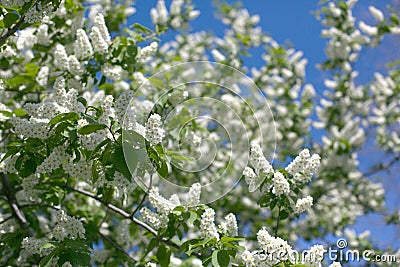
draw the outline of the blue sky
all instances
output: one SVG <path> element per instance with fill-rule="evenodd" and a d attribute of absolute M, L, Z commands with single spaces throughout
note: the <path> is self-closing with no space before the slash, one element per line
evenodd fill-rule
<path fill-rule="evenodd" d="M 248 0 L 242 2 L 244 7 L 248 9 L 250 14 L 259 14 L 261 18 L 260 25 L 264 31 L 280 43 L 291 43 L 295 49 L 304 51 L 304 57 L 308 59 L 308 64 L 306 70 L 306 82 L 312 83 L 319 93 L 323 90 L 323 80 L 329 75 L 316 69 L 316 64 L 324 61 L 324 51 L 326 40 L 320 37 L 322 27 L 311 11 L 318 9 L 318 1 L 314 0 L 301 1 L 297 0 Z M 362 56 L 356 66 L 360 73 L 358 81 L 364 83 L 370 80 L 375 71 L 386 73 L 385 64 L 389 59 L 400 59 L 400 37 L 385 38 L 383 44 L 379 49 L 368 49 L 362 53 Z M 355 226 L 357 233 L 370 228 L 374 238 L 381 244 L 392 244 L 398 248 L 400 244 L 399 229 L 385 226 L 381 216 L 371 215 L 360 218 Z M 192 0 L 196 7 L 201 11 L 201 15 L 191 23 L 193 31 L 205 30 L 222 37 L 225 26 L 214 17 L 215 9 L 212 5 L 212 1 L 204 0 Z M 400 200 L 398 194 L 400 186 L 394 174 L 400 169 L 398 165 L 391 174 L 382 173 L 375 178 L 383 182 L 387 191 L 387 209 L 392 210 L 400 208 Z M 381 9 L 393 1 L 371 0 L 361 0 L 355 7 L 354 14 L 357 19 L 361 19 L 370 24 L 375 23 L 368 11 L 368 6 L 373 5 Z M 149 13 L 150 8 L 156 5 L 156 1 L 140 0 L 136 2 L 137 13 L 132 17 L 132 23 L 137 22 L 152 28 Z M 365 167 L 367 162 L 373 162 L 383 157 L 382 153 L 376 152 L 373 146 L 360 155 L 361 169 Z M 252 56 L 244 60 L 246 65 L 260 67 L 263 63 L 261 57 L 262 49 L 251 49 Z M 173 35 L 169 34 L 160 39 L 169 41 Z M 166 1 L 168 7 L 171 1 Z M 225 1 L 231 3 L 237 1 Z"/>

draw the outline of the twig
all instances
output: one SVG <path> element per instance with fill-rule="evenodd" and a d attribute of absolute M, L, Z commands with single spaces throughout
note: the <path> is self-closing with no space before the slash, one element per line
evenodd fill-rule
<path fill-rule="evenodd" d="M 112 204 L 108 203 L 106 203 L 100 198 L 94 194 L 85 190 L 77 188 L 69 187 L 66 188 L 68 189 L 87 196 L 92 198 L 98 201 L 108 208 L 109 209 L 113 211 L 127 219 L 131 220 L 133 222 L 146 230 L 154 236 L 158 238 L 159 237 L 157 231 L 152 228 L 152 227 L 136 218 L 120 208 Z M 176 244 L 164 238 L 159 239 L 166 244 L 177 249 L 180 247 Z"/>
<path fill-rule="evenodd" d="M 144 195 L 141 200 L 137 207 L 135 208 L 131 214 L 131 216 L 134 216 L 135 214 L 140 208 L 144 202 L 147 196 L 147 192 L 145 192 Z"/>
<path fill-rule="evenodd" d="M 10 132 L 7 132 L 0 141 L 0 144 L 4 142 L 10 134 Z"/>
<path fill-rule="evenodd" d="M 16 199 L 14 190 L 11 186 L 8 177 L 8 175 L 4 173 L 1 173 L 1 178 L 3 186 L 3 190 L 2 190 L 5 196 L 14 216 L 17 220 L 22 229 L 27 230 L 31 233 L 33 234 L 31 229 L 29 229 L 29 224 L 26 219 L 25 215 L 21 209 Z"/>
<path fill-rule="evenodd" d="M 280 220 L 281 206 L 279 206 L 278 209 L 278 214 L 276 223 L 275 234 L 275 238 L 278 237 L 278 233 Z"/>
<path fill-rule="evenodd" d="M 10 37 L 12 35 L 24 24 L 25 20 L 25 16 L 22 16 L 20 19 L 12 28 L 8 29 L 8 30 L 4 35 L 0 37 L 0 45 L 4 44 L 8 37 Z"/>
<path fill-rule="evenodd" d="M 372 167 L 369 171 L 365 172 L 363 175 L 367 177 L 377 173 L 383 170 L 385 170 L 389 168 L 393 165 L 398 161 L 400 160 L 400 156 L 397 156 L 388 162 L 384 164 L 380 164 L 377 166 Z"/>
<path fill-rule="evenodd" d="M 4 223 L 13 218 L 13 216 L 10 216 L 8 217 L 2 221 L 1 220 L 0 225 Z"/>
<path fill-rule="evenodd" d="M 131 214 L 132 218 L 135 214 L 140 208 L 144 202 L 148 194 L 146 191 L 142 199 L 138 205 Z M 150 183 L 149 181 L 148 191 L 151 188 L 152 184 L 152 177 L 150 177 Z"/>
<path fill-rule="evenodd" d="M 127 257 L 133 262 L 135 263 L 138 261 L 136 260 L 117 244 L 107 236 L 106 236 L 100 232 L 100 229 L 98 232 L 101 237 L 109 243 L 117 250 L 123 254 Z"/>

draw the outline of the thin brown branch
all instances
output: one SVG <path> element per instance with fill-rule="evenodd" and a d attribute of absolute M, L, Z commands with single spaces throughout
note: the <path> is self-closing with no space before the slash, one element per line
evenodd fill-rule
<path fill-rule="evenodd" d="M 6 198 L 9 205 L 12 211 L 13 215 L 17 220 L 17 221 L 23 230 L 29 230 L 29 224 L 26 219 L 25 215 L 21 209 L 17 201 L 15 196 L 15 192 L 11 185 L 7 174 L 3 173 L 1 173 L 1 177 L 3 188 L 2 192 Z"/>
<path fill-rule="evenodd" d="M 400 160 L 400 156 L 396 156 L 388 162 L 386 163 L 379 164 L 375 166 L 374 166 L 369 170 L 363 174 L 364 176 L 368 177 L 377 173 L 381 171 L 389 169 L 392 166 L 397 162 Z"/>
<path fill-rule="evenodd" d="M 145 193 L 137 207 L 135 208 L 131 214 L 132 218 L 136 213 L 139 209 L 140 209 L 144 202 L 148 194 L 146 191 Z M 150 177 L 150 182 L 148 187 L 148 191 L 151 188 L 152 184 L 152 177 Z"/>
<path fill-rule="evenodd" d="M 107 236 L 103 234 L 99 231 L 98 230 L 99 235 L 106 241 L 110 244 L 117 250 L 123 254 L 127 257 L 133 262 L 136 263 L 137 261 L 123 249 L 117 244 Z"/>
<path fill-rule="evenodd" d="M 15 23 L 13 27 L 8 29 L 8 30 L 4 35 L 0 37 L 0 45 L 4 44 L 8 38 L 12 35 L 18 30 L 19 30 L 21 26 L 25 23 L 25 16 L 22 16 L 19 21 L 16 24 Z"/>
<path fill-rule="evenodd" d="M 0 225 L 8 221 L 14 217 L 12 216 L 10 216 L 0 222 Z"/>
<path fill-rule="evenodd" d="M 99 197 L 92 193 L 82 189 L 71 187 L 67 187 L 67 189 L 68 189 L 87 196 L 92 198 L 98 201 L 111 210 L 125 218 L 130 220 L 139 226 L 146 230 L 154 236 L 158 238 L 159 237 L 157 231 L 147 224 L 141 221 L 124 210 L 110 203 L 106 203 Z M 180 247 L 176 244 L 164 238 L 159 239 L 166 244 L 177 249 Z"/>

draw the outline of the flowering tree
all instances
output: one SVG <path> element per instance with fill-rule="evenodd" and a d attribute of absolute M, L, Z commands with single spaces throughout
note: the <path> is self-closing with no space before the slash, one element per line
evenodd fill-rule
<path fill-rule="evenodd" d="M 326 60 L 320 64 L 321 71 L 326 71 L 325 90 L 317 102 L 314 87 L 304 82 L 306 61 L 301 52 L 278 44 L 258 26 L 259 17 L 236 5 L 218 4 L 217 15 L 228 28 L 222 37 L 202 32 L 189 33 L 190 22 L 200 14 L 189 0 L 173 0 L 169 7 L 160 0 L 150 14 L 154 27 L 150 29 L 139 24 L 126 24 L 135 10 L 129 1 L 96 1 L 0 0 L 0 139 L 1 145 L 0 182 L 0 264 L 4 266 L 217 266 L 342 266 L 324 260 L 324 249 L 331 246 L 328 235 L 345 236 L 358 250 L 373 249 L 375 253 L 395 251 L 392 247 L 380 248 L 365 233 L 357 236 L 348 229 L 360 215 L 381 211 L 384 206 L 384 191 L 381 184 L 372 181 L 369 176 L 381 170 L 388 169 L 399 160 L 400 144 L 400 72 L 394 68 L 388 75 L 376 73 L 367 84 L 359 85 L 354 82 L 357 75 L 354 65 L 365 48 L 378 46 L 384 35 L 400 34 L 399 17 L 393 11 L 388 18 L 373 5 L 369 9 L 377 24 L 369 25 L 352 17 L 354 0 L 331 2 L 322 5 L 316 15 L 325 27 L 322 34 L 327 39 Z M 392 157 L 391 161 L 373 165 L 367 173 L 360 172 L 358 154 L 366 144 L 375 140 L 376 147 Z M 250 48 L 264 47 L 264 67 L 248 69 L 242 62 Z M 297 240 L 319 241 L 299 257 L 294 250 Z M 388 224 L 399 224 L 399 214 L 387 214 Z M 174 31 L 175 40 L 162 42 L 163 34 Z M 311 131 L 319 132 L 322 138 L 315 138 Z"/>

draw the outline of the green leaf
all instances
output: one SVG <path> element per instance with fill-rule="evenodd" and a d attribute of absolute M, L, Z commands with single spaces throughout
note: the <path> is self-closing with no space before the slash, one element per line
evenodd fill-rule
<path fill-rule="evenodd" d="M 19 17 L 17 14 L 11 12 L 7 13 L 4 17 L 3 22 L 4 20 L 4 24 L 6 28 L 9 28 L 18 21 Z"/>
<path fill-rule="evenodd" d="M 116 170 L 120 172 L 130 181 L 132 176 L 126 162 L 122 146 L 118 145 L 115 149 L 114 151 L 113 158 L 113 162 Z"/>
<path fill-rule="evenodd" d="M 40 252 L 42 252 L 42 250 L 47 248 L 56 247 L 53 243 L 50 243 L 48 242 L 44 244 L 40 247 Z"/>
<path fill-rule="evenodd" d="M 223 236 L 220 241 L 223 243 L 234 242 L 238 241 L 242 241 L 246 239 L 242 237 L 231 237 Z"/>
<path fill-rule="evenodd" d="M 93 159 L 96 155 L 97 153 L 103 146 L 108 144 L 111 143 L 111 140 L 107 138 L 108 139 L 103 140 L 100 144 L 97 145 L 95 149 L 91 152 L 89 159 Z"/>
<path fill-rule="evenodd" d="M 142 32 L 146 34 L 152 34 L 153 32 L 153 31 L 146 27 L 140 24 L 136 23 L 134 24 L 130 27 L 134 27 L 133 28 Z"/>
<path fill-rule="evenodd" d="M 229 266 L 230 261 L 230 257 L 227 251 L 223 250 L 215 250 L 212 255 L 212 257 L 211 261 L 213 266 L 218 267 L 225 267 Z"/>
<path fill-rule="evenodd" d="M 159 263 L 161 267 L 168 267 L 170 263 L 171 250 L 167 249 L 165 245 L 161 245 L 157 251 L 157 253 L 156 255 Z"/>
<path fill-rule="evenodd" d="M 19 171 L 19 175 L 23 178 L 25 178 L 34 173 L 35 173 L 37 165 L 36 160 L 34 155 L 29 153 L 27 158 L 24 162 L 22 166 Z"/>
<path fill-rule="evenodd" d="M 220 267 L 220 265 L 218 261 L 218 252 L 220 251 L 216 250 L 212 253 L 212 258 L 211 263 L 212 261 L 212 266 L 216 267 Z"/>
<path fill-rule="evenodd" d="M 27 115 L 27 112 L 25 110 L 21 109 L 16 109 L 12 112 L 18 117 L 21 117 Z"/>
<path fill-rule="evenodd" d="M 289 214 L 286 210 L 282 210 L 281 209 L 279 218 L 282 220 L 286 219 L 287 217 L 288 219 Z"/>
<path fill-rule="evenodd" d="M 46 256 L 41 259 L 39 263 L 39 267 L 48 267 L 51 261 L 55 255 L 56 251 L 54 251 L 52 252 Z"/>
<path fill-rule="evenodd" d="M 86 109 L 87 106 L 87 100 L 86 99 L 82 97 L 78 97 L 77 100 L 79 102 L 83 104 Z"/>
<path fill-rule="evenodd" d="M 100 162 L 97 160 L 93 160 L 92 167 L 92 181 L 93 183 L 97 182 L 97 181 L 99 177 L 99 172 Z"/>
<path fill-rule="evenodd" d="M 90 252 L 85 249 L 86 250 L 80 250 L 68 249 L 70 250 L 65 250 L 61 253 L 59 255 L 59 260 L 58 262 L 59 266 L 68 261 L 69 262 L 74 266 L 89 266 L 90 264 Z"/>
<path fill-rule="evenodd" d="M 160 79 L 153 77 L 151 77 L 148 79 L 151 84 L 156 87 L 160 89 L 161 89 L 165 88 L 165 86 L 164 82 Z"/>
<path fill-rule="evenodd" d="M 78 133 L 82 135 L 85 135 L 93 133 L 99 130 L 105 129 L 107 126 L 103 124 L 88 124 L 90 125 L 86 125 L 78 129 Z"/>
<path fill-rule="evenodd" d="M 51 119 L 49 123 L 50 125 L 54 125 L 60 122 L 65 121 L 75 121 L 79 120 L 79 115 L 77 113 L 73 112 L 69 113 L 63 113 L 56 116 Z"/>

